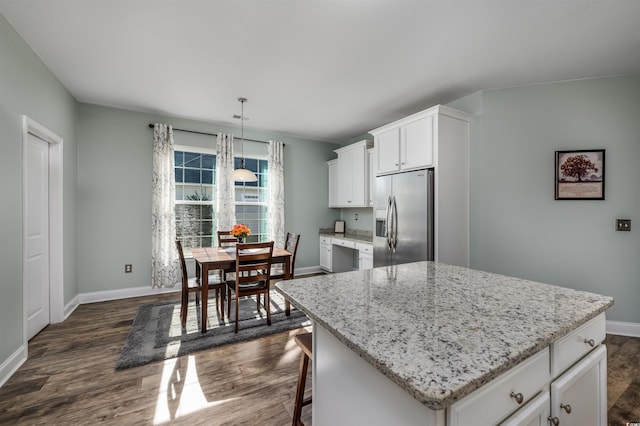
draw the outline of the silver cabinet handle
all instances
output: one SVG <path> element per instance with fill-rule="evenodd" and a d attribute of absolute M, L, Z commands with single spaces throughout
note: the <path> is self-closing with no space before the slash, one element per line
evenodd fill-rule
<path fill-rule="evenodd" d="M 594 347 L 595 345 L 595 341 L 592 339 L 586 339 L 585 337 L 584 342 L 584 343 L 590 345 L 588 346 Z"/>
<path fill-rule="evenodd" d="M 522 393 L 514 393 L 513 390 L 510 394 L 510 397 L 514 399 L 517 404 L 522 404 L 524 398 Z"/>
<path fill-rule="evenodd" d="M 552 424 L 554 426 L 558 426 L 560 422 L 559 421 L 558 417 L 553 417 L 549 416 L 548 418 L 548 422 Z"/>
<path fill-rule="evenodd" d="M 562 403 L 560 405 L 561 410 L 562 409 L 564 409 L 567 414 L 570 414 L 572 410 L 572 409 L 571 405 L 567 404 L 566 405 Z"/>

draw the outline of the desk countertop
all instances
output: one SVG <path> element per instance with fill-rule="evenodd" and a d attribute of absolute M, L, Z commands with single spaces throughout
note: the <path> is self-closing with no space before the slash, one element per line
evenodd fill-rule
<path fill-rule="evenodd" d="M 614 303 L 611 297 L 459 267 L 431 262 L 419 262 L 408 264 L 284 281 L 276 284 L 276 288 L 298 308 L 356 353 L 429 408 L 442 409 L 496 377 L 610 307 Z"/>

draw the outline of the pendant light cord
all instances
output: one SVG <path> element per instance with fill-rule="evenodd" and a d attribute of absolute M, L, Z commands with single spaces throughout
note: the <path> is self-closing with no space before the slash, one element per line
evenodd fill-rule
<path fill-rule="evenodd" d="M 245 170 L 244 144 L 244 124 L 243 126 L 244 120 L 244 104 L 247 100 L 247 98 L 241 97 L 237 99 L 241 102 L 241 155 L 242 161 L 241 168 Z"/>

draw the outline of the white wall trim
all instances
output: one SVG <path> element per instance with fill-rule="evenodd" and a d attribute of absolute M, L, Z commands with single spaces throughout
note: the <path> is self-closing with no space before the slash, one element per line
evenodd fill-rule
<path fill-rule="evenodd" d="M 114 290 L 101 291 L 86 293 L 82 293 L 78 295 L 78 304 L 84 304 L 115 300 L 137 297 L 163 294 L 176 292 L 178 297 L 182 287 L 166 288 L 153 288 L 145 286 L 146 287 L 138 287 Z"/>
<path fill-rule="evenodd" d="M 26 345 L 21 345 L 15 352 L 0 365 L 0 387 L 2 387 L 9 379 L 27 359 L 27 351 Z"/>
<path fill-rule="evenodd" d="M 612 321 L 608 320 L 606 323 L 606 333 L 610 334 L 634 337 L 640 337 L 640 323 L 632 323 L 628 322 Z"/>
<path fill-rule="evenodd" d="M 76 295 L 70 302 L 65 305 L 64 312 L 64 320 L 66 320 L 75 310 L 79 305 L 79 297 Z"/>

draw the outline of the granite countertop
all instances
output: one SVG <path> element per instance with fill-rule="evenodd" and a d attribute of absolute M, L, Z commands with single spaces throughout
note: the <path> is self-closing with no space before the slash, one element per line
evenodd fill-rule
<path fill-rule="evenodd" d="M 276 288 L 294 305 L 419 401 L 432 409 L 441 410 L 496 377 L 610 307 L 614 298 L 586 292 L 433 262 L 417 262 L 408 264 L 284 281 L 276 284 Z"/>
<path fill-rule="evenodd" d="M 325 236 L 333 238 L 337 238 L 345 240 L 371 244 L 373 241 L 372 233 L 367 231 L 362 231 L 356 230 L 352 231 L 348 231 L 345 233 L 334 233 L 332 229 L 330 231 L 321 229 L 319 233 L 320 236 Z"/>

